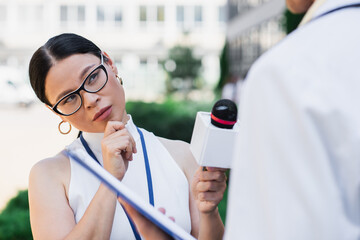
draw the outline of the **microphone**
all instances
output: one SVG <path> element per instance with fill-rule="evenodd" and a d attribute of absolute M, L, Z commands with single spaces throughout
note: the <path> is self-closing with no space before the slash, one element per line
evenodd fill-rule
<path fill-rule="evenodd" d="M 211 116 L 211 123 L 217 127 L 221 128 L 232 129 L 237 120 L 237 109 L 236 105 L 233 101 L 226 99 L 221 99 L 215 103 L 212 109 Z"/>
<path fill-rule="evenodd" d="M 214 104 L 211 113 L 207 112 L 198 112 L 196 118 L 193 132 L 190 144 L 190 149 L 193 155 L 200 166 L 230 168 L 233 157 L 236 137 L 239 131 L 239 125 L 237 122 L 237 109 L 236 105 L 233 101 L 226 99 L 221 99 Z"/>

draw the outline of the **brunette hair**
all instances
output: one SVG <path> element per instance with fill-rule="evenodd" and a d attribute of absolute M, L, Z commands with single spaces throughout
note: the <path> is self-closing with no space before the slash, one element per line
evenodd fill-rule
<path fill-rule="evenodd" d="M 51 38 L 42 46 L 34 53 L 30 61 L 29 68 L 29 76 L 31 85 L 35 93 L 40 100 L 47 105 L 51 105 L 45 94 L 45 80 L 48 73 L 50 69 L 56 61 L 62 60 L 74 54 L 83 54 L 87 53 L 92 54 L 100 58 L 101 51 L 99 47 L 97 46 L 91 41 L 81 36 L 71 33 L 64 33 Z"/>

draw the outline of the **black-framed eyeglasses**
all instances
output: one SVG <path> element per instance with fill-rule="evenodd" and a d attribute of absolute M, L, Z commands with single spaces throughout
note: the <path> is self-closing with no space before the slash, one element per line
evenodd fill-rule
<path fill-rule="evenodd" d="M 69 116 L 73 114 L 79 110 L 82 105 L 83 101 L 79 91 L 83 90 L 90 93 L 95 93 L 101 90 L 106 84 L 108 80 L 108 74 L 103 61 L 103 55 L 101 54 L 101 62 L 99 66 L 98 66 L 89 73 L 82 83 L 80 87 L 76 90 L 67 94 L 63 97 L 52 107 L 50 107 L 53 111 L 64 116 Z"/>

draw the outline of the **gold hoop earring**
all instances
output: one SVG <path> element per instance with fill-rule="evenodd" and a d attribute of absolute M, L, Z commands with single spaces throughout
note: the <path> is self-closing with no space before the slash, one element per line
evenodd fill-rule
<path fill-rule="evenodd" d="M 61 121 L 58 126 L 58 129 L 61 134 L 65 135 L 69 133 L 70 133 L 70 132 L 72 129 L 72 127 L 70 123 L 63 121 Z M 64 123 L 68 123 L 69 125 L 69 130 L 67 132 L 63 132 L 61 129 L 61 125 Z"/>
<path fill-rule="evenodd" d="M 121 77 L 119 77 L 116 73 L 116 78 L 118 79 L 121 84 L 122 85 L 123 85 L 123 81 Z"/>

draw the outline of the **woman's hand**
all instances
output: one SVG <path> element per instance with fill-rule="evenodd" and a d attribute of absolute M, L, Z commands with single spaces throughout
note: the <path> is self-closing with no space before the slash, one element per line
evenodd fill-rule
<path fill-rule="evenodd" d="M 128 167 L 128 161 L 131 161 L 133 159 L 132 154 L 137 152 L 136 147 L 135 141 L 131 135 L 127 130 L 122 122 L 114 121 L 109 121 L 105 129 L 104 133 L 104 137 L 101 143 L 103 156 L 104 168 L 108 171 L 119 180 L 122 180 Z"/>
<path fill-rule="evenodd" d="M 201 213 L 211 213 L 216 210 L 218 205 L 222 199 L 226 188 L 226 177 L 225 172 L 227 169 L 207 167 L 207 171 L 202 171 L 202 167 L 199 167 L 195 174 L 191 185 L 191 189 L 195 199 L 198 208 Z"/>

